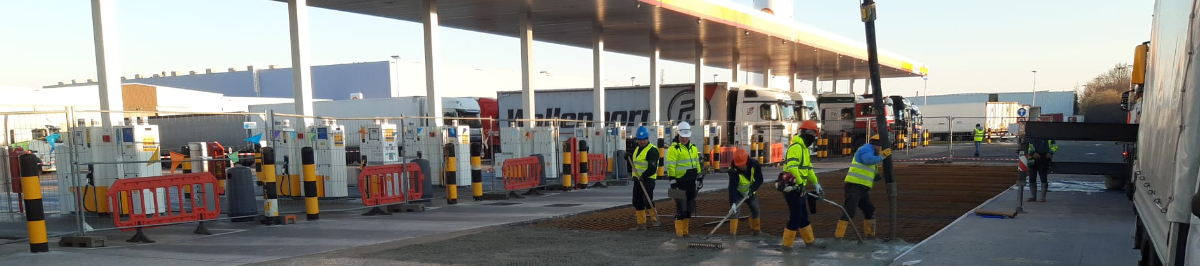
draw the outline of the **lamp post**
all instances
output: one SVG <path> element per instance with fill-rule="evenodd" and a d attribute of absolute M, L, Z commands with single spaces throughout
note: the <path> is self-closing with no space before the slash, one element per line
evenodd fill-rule
<path fill-rule="evenodd" d="M 1033 100 L 1032 98 L 1031 108 L 1036 106 L 1036 86 L 1037 76 L 1037 72 L 1038 71 L 1034 70 L 1032 71 L 1033 75 L 1033 87 L 1032 92 L 1033 92 L 1032 96 Z"/>
<path fill-rule="evenodd" d="M 392 72 L 393 77 L 392 82 L 392 91 L 393 89 L 392 97 L 399 97 L 399 79 L 398 75 L 399 71 L 399 64 L 400 56 L 396 55 L 391 56 L 392 60 Z"/>
<path fill-rule="evenodd" d="M 631 77 L 630 79 L 631 83 L 631 86 L 636 86 L 635 81 L 636 77 Z"/>
<path fill-rule="evenodd" d="M 924 85 L 924 89 L 923 94 L 925 95 L 924 97 L 924 101 L 923 105 L 929 105 L 928 100 L 928 94 L 927 90 L 928 88 L 927 84 L 928 78 L 927 76 L 925 77 L 923 77 Z"/>

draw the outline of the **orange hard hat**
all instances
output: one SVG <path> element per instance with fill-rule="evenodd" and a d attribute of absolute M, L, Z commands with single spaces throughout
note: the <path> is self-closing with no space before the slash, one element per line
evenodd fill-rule
<path fill-rule="evenodd" d="M 747 165 L 748 160 L 749 156 L 746 150 L 739 148 L 734 151 L 733 164 L 735 166 L 741 167 Z"/>
<path fill-rule="evenodd" d="M 811 130 L 819 133 L 820 129 L 816 121 L 812 120 L 806 120 L 801 124 L 800 128 L 803 130 Z"/>

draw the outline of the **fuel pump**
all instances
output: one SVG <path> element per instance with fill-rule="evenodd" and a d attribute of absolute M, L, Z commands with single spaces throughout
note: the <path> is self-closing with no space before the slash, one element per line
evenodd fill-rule
<path fill-rule="evenodd" d="M 374 124 L 361 128 L 359 133 L 362 143 L 361 147 L 362 153 L 366 157 L 367 165 L 393 164 L 401 162 L 399 154 L 399 149 L 397 145 L 397 126 L 388 122 L 387 120 L 375 120 Z"/>
<path fill-rule="evenodd" d="M 302 175 L 301 149 L 309 145 L 307 139 L 303 132 L 298 132 L 292 125 L 290 119 L 276 120 L 275 125 L 270 129 L 273 137 L 271 140 L 275 152 L 277 171 L 277 183 L 279 195 L 284 196 L 301 196 L 302 186 L 301 187 Z"/>
<path fill-rule="evenodd" d="M 324 119 L 320 125 L 314 126 L 309 130 L 309 134 L 314 134 L 314 153 L 316 168 L 316 172 L 318 176 L 318 187 L 323 188 L 318 192 L 318 197 L 347 197 L 349 184 L 347 175 L 345 133 L 345 128 L 337 124 L 336 120 Z"/>

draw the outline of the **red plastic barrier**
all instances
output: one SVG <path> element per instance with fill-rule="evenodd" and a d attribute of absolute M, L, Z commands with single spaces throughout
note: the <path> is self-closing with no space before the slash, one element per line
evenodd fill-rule
<path fill-rule="evenodd" d="M 13 191 L 17 193 L 19 199 L 23 199 L 19 162 L 19 156 L 26 153 L 24 149 L 19 147 L 16 147 L 9 151 L 9 167 L 10 173 L 9 173 L 11 187 L 9 191 Z M 24 213 L 24 200 L 18 200 L 19 210 L 20 213 Z"/>
<path fill-rule="evenodd" d="M 417 163 L 407 163 L 405 164 L 375 165 L 365 167 L 358 177 L 359 190 L 362 195 L 362 200 L 365 206 L 374 206 L 401 203 L 406 200 L 417 200 L 423 197 L 423 184 L 426 178 Z"/>
<path fill-rule="evenodd" d="M 770 163 L 779 163 L 783 161 L 785 154 L 784 145 L 781 143 L 773 143 L 770 148 Z"/>
<path fill-rule="evenodd" d="M 720 150 L 720 168 L 725 169 L 730 168 L 732 165 L 734 151 L 737 149 L 734 147 L 722 147 Z"/>
<path fill-rule="evenodd" d="M 537 157 L 524 157 L 520 158 L 514 158 L 505 160 L 503 165 L 502 174 L 505 190 L 512 191 L 522 189 L 530 189 L 541 185 L 541 164 Z"/>
<path fill-rule="evenodd" d="M 588 178 L 589 182 L 602 181 L 606 178 L 608 168 L 607 167 L 607 158 L 602 154 L 588 154 Z M 582 176 L 580 175 L 577 179 L 578 182 L 582 182 Z"/>
<path fill-rule="evenodd" d="M 195 222 L 216 219 L 220 214 L 220 195 L 223 191 L 218 181 L 211 173 L 203 172 L 152 177 L 119 179 L 108 189 L 107 196 L 110 207 L 112 214 L 115 224 L 124 231 L 134 230 L 138 227 L 151 227 L 184 222 Z M 184 188 L 196 186 L 204 189 L 194 189 L 190 197 L 185 197 Z M 207 193 L 209 187 L 215 191 Z"/>

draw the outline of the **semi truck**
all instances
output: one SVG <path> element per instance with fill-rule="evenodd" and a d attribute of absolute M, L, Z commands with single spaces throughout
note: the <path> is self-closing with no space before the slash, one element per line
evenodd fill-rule
<path fill-rule="evenodd" d="M 722 130 L 721 137 L 723 144 L 747 143 L 735 139 L 737 129 L 752 126 L 756 134 L 775 137 L 781 141 L 798 128 L 799 119 L 787 117 L 797 117 L 793 98 L 782 91 L 729 82 L 718 82 L 704 84 L 705 102 L 702 106 L 695 105 L 695 84 L 681 84 L 661 85 L 660 91 L 662 122 L 670 121 L 676 124 L 682 121 L 694 123 L 695 108 L 704 108 L 705 124 L 720 124 Z M 541 90 L 535 92 L 536 118 L 582 121 L 594 121 L 598 117 L 593 112 L 593 89 L 589 88 L 571 89 Z M 649 86 L 606 88 L 606 104 L 605 121 L 620 123 L 628 127 L 654 124 L 654 120 L 650 118 Z M 521 91 L 503 91 L 497 93 L 498 109 L 500 127 L 519 126 L 524 124 L 516 120 L 523 118 L 526 111 L 522 108 Z M 576 122 L 562 122 L 558 126 L 563 129 L 559 133 L 564 136 L 572 134 Z"/>
<path fill-rule="evenodd" d="M 1022 105 L 1016 102 L 986 102 L 982 103 L 965 103 L 926 105 L 921 108 L 925 123 L 922 128 L 929 131 L 933 139 L 949 140 L 952 136 L 955 141 L 967 141 L 973 138 L 975 125 L 980 124 L 988 133 L 987 138 L 1001 138 L 1010 137 L 1010 126 L 1016 124 L 1020 116 L 1018 110 L 1025 107 L 1028 111 L 1028 106 Z"/>
<path fill-rule="evenodd" d="M 1141 251 L 1140 265 L 1200 266 L 1200 194 L 1200 126 L 1200 94 L 1195 93 L 1200 87 L 1195 81 L 1200 78 L 1200 56 L 1195 53 L 1200 32 L 1200 21 L 1192 18 L 1200 9 L 1200 0 L 1157 0 L 1155 4 L 1150 40 L 1136 47 L 1132 75 L 1133 90 L 1125 94 L 1123 106 L 1130 111 L 1129 123 L 1136 126 L 1136 142 L 1127 145 L 1125 153 L 1129 168 L 1126 190 L 1133 203 L 1137 218 L 1133 246 Z"/>
<path fill-rule="evenodd" d="M 861 96 L 853 94 L 841 94 L 829 92 L 831 93 L 821 93 L 818 99 L 820 119 L 823 123 L 823 131 L 829 134 L 840 134 L 840 132 L 852 132 L 854 128 L 855 114 L 856 103 L 864 99 Z"/>

